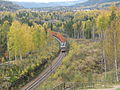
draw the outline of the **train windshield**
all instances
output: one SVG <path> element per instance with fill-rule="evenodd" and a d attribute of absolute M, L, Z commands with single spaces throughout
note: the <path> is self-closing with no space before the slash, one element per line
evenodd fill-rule
<path fill-rule="evenodd" d="M 61 47 L 65 47 L 66 43 L 61 43 Z"/>

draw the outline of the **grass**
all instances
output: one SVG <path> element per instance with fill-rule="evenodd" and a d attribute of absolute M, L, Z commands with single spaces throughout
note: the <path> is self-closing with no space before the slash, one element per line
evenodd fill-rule
<path fill-rule="evenodd" d="M 115 89 L 118 90 L 120 90 L 120 88 Z"/>

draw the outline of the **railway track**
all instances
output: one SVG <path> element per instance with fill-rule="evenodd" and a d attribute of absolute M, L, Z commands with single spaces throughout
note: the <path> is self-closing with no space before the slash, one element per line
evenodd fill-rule
<path fill-rule="evenodd" d="M 38 86 L 52 74 L 57 68 L 61 63 L 62 60 L 65 55 L 65 53 L 60 52 L 59 56 L 54 60 L 53 61 L 50 66 L 43 71 L 38 77 L 26 85 L 22 88 L 19 90 L 36 90 L 34 89 Z"/>

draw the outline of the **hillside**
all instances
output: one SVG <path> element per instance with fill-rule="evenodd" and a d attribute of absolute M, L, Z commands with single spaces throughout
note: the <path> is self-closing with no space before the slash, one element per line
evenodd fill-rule
<path fill-rule="evenodd" d="M 105 8 L 109 7 L 114 3 L 117 5 L 115 6 L 120 6 L 120 0 L 87 0 L 89 1 L 84 0 L 84 2 L 82 3 L 77 2 L 77 4 L 73 3 L 75 5 L 70 5 L 69 3 L 69 5 L 66 3 L 65 3 L 61 5 L 60 3 L 58 7 L 57 5 L 58 5 L 57 3 L 56 6 L 53 7 L 50 7 L 48 4 L 47 7 L 42 7 L 42 6 L 39 8 L 33 8 L 33 10 L 37 11 L 35 10 L 42 11 L 49 11 L 47 12 L 56 11 L 77 11 L 82 10 L 97 9 L 107 9 Z M 52 4 L 54 5 L 56 3 Z M 66 6 L 64 5 L 67 4 Z"/>
<path fill-rule="evenodd" d="M 118 6 L 120 6 L 120 0 L 87 0 L 89 1 L 85 0 L 79 0 L 68 2 L 55 2 L 43 3 L 27 2 L 13 2 L 1 0 L 0 3 L 0 11 L 14 11 L 20 9 L 24 8 L 22 7 L 29 8 L 35 8 L 32 10 L 45 11 L 70 11 L 79 10 L 83 9 L 81 10 L 90 9 L 103 9 L 110 6 L 114 3 Z"/>
<path fill-rule="evenodd" d="M 21 6 L 24 6 L 26 8 L 37 8 L 50 7 L 63 6 L 69 6 L 74 5 L 78 3 L 81 3 L 86 1 L 88 0 L 76 0 L 76 1 L 62 2 L 52 2 L 44 3 L 38 2 L 40 3 L 32 2 L 15 2 L 13 3 L 17 4 Z"/>
<path fill-rule="evenodd" d="M 46 80 L 42 85 L 35 89 L 37 90 L 41 90 L 39 89 L 45 90 L 43 89 L 48 90 L 50 90 L 48 89 L 58 85 L 63 82 L 79 82 L 84 83 L 88 81 L 89 82 L 90 77 L 92 81 L 92 78 L 97 79 L 97 76 L 94 76 L 93 73 L 92 74 L 91 76 L 91 70 L 93 72 L 96 73 L 100 72 L 101 70 L 100 66 L 99 65 L 101 56 L 99 47 L 99 43 L 97 42 L 92 42 L 88 40 L 76 40 L 72 39 L 74 40 L 70 40 L 70 50 L 68 54 L 64 59 L 62 63 L 61 67 L 58 68 L 49 79 Z M 53 90 L 58 90 L 56 89 L 55 89 Z"/>
<path fill-rule="evenodd" d="M 11 2 L 7 1 L 0 0 L 0 11 L 14 11 L 20 9 L 24 8 L 20 6 Z"/>
<path fill-rule="evenodd" d="M 107 7 L 111 6 L 114 2 L 117 6 L 120 6 L 120 0 L 89 0 L 83 3 L 80 3 L 73 6 L 74 7 L 79 7 L 85 9 L 102 9 L 106 7 Z"/>
<path fill-rule="evenodd" d="M 87 2 L 76 4 L 78 6 L 88 6 L 96 4 L 99 4 L 109 2 L 113 2 L 120 1 L 120 0 L 88 0 Z"/>

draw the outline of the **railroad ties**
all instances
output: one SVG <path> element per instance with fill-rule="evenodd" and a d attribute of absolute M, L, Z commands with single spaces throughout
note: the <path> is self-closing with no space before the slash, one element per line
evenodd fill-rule
<path fill-rule="evenodd" d="M 63 58 L 65 57 L 66 53 L 64 53 L 60 52 L 58 56 L 59 57 L 56 57 L 55 61 L 54 59 L 50 66 L 43 71 L 39 76 L 32 81 L 30 82 L 19 90 L 33 90 L 38 86 L 50 76 L 58 67 L 61 63 Z M 48 32 L 53 36 L 55 37 L 61 42 L 59 43 L 64 42 L 66 41 L 64 37 L 63 38 L 62 34 L 51 31 L 52 32 Z"/>

